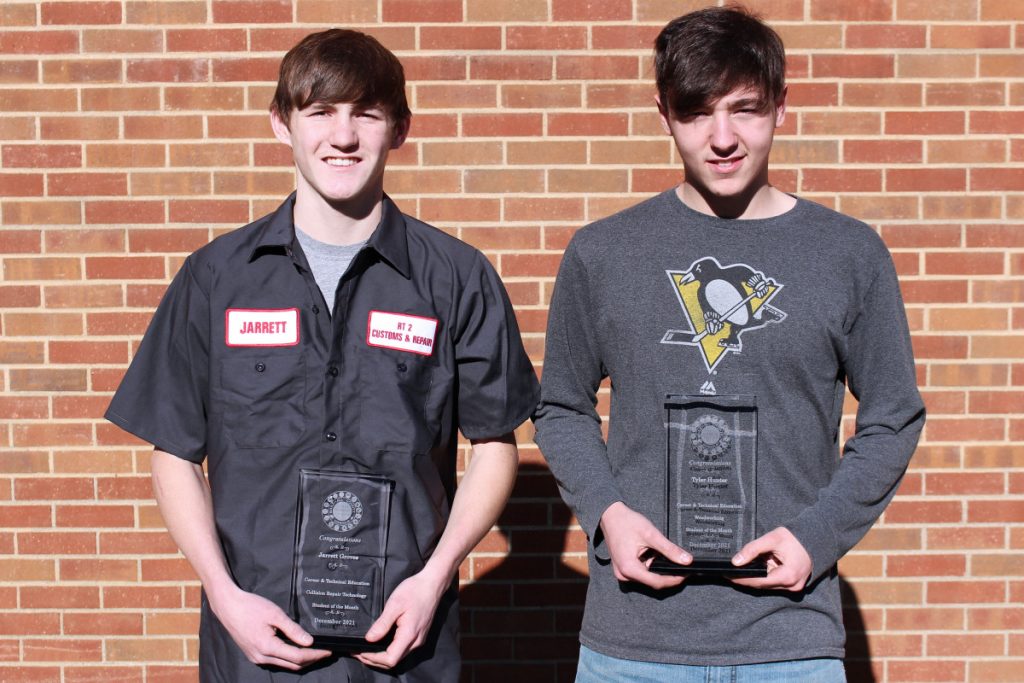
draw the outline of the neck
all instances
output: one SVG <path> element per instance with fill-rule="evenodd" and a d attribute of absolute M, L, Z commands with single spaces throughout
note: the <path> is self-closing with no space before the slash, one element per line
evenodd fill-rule
<path fill-rule="evenodd" d="M 787 212 L 795 206 L 796 200 L 791 196 L 784 193 L 765 183 L 745 193 L 726 197 L 716 196 L 684 181 L 676 190 L 677 195 L 684 204 L 698 212 L 722 218 L 744 220 L 771 218 Z"/>
<path fill-rule="evenodd" d="M 369 199 L 353 200 L 349 202 L 330 202 L 310 188 L 300 185 L 297 189 L 292 221 L 308 235 L 321 242 L 334 245 L 349 245 L 364 242 L 370 237 L 380 222 L 383 209 L 383 192 L 370 193 Z"/>

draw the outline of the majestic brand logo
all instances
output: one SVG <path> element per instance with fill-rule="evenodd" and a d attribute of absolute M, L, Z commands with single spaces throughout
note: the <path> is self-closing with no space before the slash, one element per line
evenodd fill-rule
<path fill-rule="evenodd" d="M 427 356 L 432 355 L 438 321 L 435 319 L 412 315 L 370 310 L 368 321 L 366 341 L 370 346 L 394 349 Z"/>
<path fill-rule="evenodd" d="M 352 530 L 360 523 L 363 513 L 363 507 L 359 498 L 349 491 L 339 490 L 328 495 L 324 500 L 321 507 L 322 519 L 326 526 L 337 532 L 347 532 Z"/>
<path fill-rule="evenodd" d="M 227 309 L 225 315 L 225 342 L 227 346 L 241 347 L 293 346 L 299 343 L 299 310 L 295 308 L 287 309 Z"/>
<path fill-rule="evenodd" d="M 734 264 L 723 267 L 713 256 L 696 260 L 686 271 L 666 271 L 691 330 L 667 330 L 660 343 L 693 346 L 699 349 L 707 370 L 711 374 L 730 352 L 737 353 L 742 351 L 742 334 L 785 319 L 786 313 L 768 304 L 784 286 L 745 264 Z M 702 388 L 702 393 L 713 394 L 715 386 L 708 381 Z"/>

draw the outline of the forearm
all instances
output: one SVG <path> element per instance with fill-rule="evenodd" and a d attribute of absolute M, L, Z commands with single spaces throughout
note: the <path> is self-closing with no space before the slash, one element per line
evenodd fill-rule
<path fill-rule="evenodd" d="M 230 574 L 215 526 L 211 492 L 201 466 L 156 449 L 152 458 L 152 477 L 155 497 L 169 533 L 196 573 L 213 604 L 217 596 L 236 588 Z"/>
<path fill-rule="evenodd" d="M 492 527 L 503 510 L 514 485 L 518 462 L 518 455 L 514 434 L 508 434 L 496 439 L 473 441 L 470 461 L 456 492 L 448 522 L 442 535 L 423 572 L 434 577 L 442 591 L 455 575 L 461 562 Z"/>

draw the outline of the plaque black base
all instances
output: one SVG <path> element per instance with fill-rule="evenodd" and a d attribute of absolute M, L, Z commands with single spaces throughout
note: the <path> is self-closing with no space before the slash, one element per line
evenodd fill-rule
<path fill-rule="evenodd" d="M 391 633 L 381 640 L 371 643 L 363 638 L 355 637 L 316 635 L 313 640 L 312 648 L 328 650 L 338 653 L 380 652 L 386 649 L 392 640 Z"/>
<path fill-rule="evenodd" d="M 694 559 L 690 565 L 683 565 L 672 562 L 662 557 L 656 557 L 649 568 L 652 573 L 664 575 L 684 576 L 693 574 L 712 575 L 719 575 L 729 577 L 745 577 L 758 578 L 767 576 L 767 566 L 764 560 L 756 560 L 745 565 L 735 566 L 727 559 Z"/>

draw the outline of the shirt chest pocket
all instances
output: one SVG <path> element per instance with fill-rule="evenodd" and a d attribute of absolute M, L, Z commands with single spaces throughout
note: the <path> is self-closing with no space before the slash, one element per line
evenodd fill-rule
<path fill-rule="evenodd" d="M 361 389 L 360 396 L 360 432 L 365 442 L 377 449 L 409 451 L 424 450 L 433 439 L 431 421 L 425 413 L 426 400 L 431 388 L 435 364 L 430 357 L 386 349 L 367 348 L 361 357 L 359 373 Z"/>
<path fill-rule="evenodd" d="M 276 448 L 293 446 L 305 430 L 306 415 L 304 404 L 306 383 L 304 359 L 298 354 L 225 358 L 221 366 L 221 381 L 225 402 L 225 423 L 234 443 L 242 448 Z"/>

